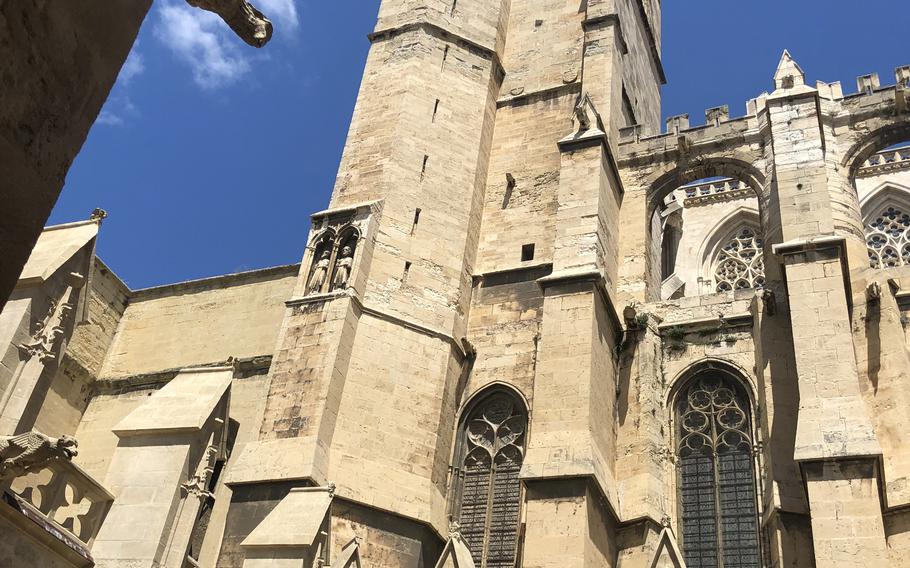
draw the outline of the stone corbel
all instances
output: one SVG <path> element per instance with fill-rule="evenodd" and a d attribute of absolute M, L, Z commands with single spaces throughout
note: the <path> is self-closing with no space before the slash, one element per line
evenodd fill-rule
<path fill-rule="evenodd" d="M 238 36 L 249 45 L 259 48 L 264 46 L 272 38 L 273 24 L 254 6 L 245 0 L 186 0 L 189 5 L 214 13 L 221 17 Z"/>

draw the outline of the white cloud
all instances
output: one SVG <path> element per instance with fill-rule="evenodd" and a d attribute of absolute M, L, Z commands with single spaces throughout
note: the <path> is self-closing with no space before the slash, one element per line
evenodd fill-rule
<path fill-rule="evenodd" d="M 135 46 L 122 66 L 119 76 L 119 81 L 126 85 L 128 83 L 134 78 L 143 73 L 145 69 L 143 56 L 138 52 Z"/>
<path fill-rule="evenodd" d="M 122 126 L 132 119 L 136 118 L 141 115 L 122 85 L 117 85 L 115 90 L 106 102 L 102 110 L 96 119 L 96 123 L 108 126 Z"/>
<path fill-rule="evenodd" d="M 272 21 L 277 33 L 283 28 L 294 30 L 298 27 L 299 23 L 295 0 L 253 0 L 253 4 L 257 6 L 264 15 Z"/>
<path fill-rule="evenodd" d="M 96 120 L 96 123 L 104 125 L 113 126 L 121 126 L 124 122 L 123 118 L 106 108 L 101 111 Z"/>
<path fill-rule="evenodd" d="M 171 2 L 162 4 L 159 13 L 159 21 L 154 30 L 155 36 L 191 68 L 194 80 L 200 86 L 207 89 L 214 89 L 234 83 L 250 71 L 250 62 L 239 50 L 239 43 L 232 37 L 233 33 L 218 16 L 210 12 L 192 8 L 184 4 Z"/>

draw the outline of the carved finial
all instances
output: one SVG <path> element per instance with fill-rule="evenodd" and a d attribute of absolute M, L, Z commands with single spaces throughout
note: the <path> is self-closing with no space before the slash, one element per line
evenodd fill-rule
<path fill-rule="evenodd" d="M 882 288 L 879 282 L 871 282 L 866 288 L 865 292 L 866 294 L 867 302 L 871 304 L 879 302 L 882 296 Z"/>
<path fill-rule="evenodd" d="M 219 15 L 240 38 L 251 46 L 259 48 L 268 43 L 272 36 L 273 29 L 272 24 L 258 9 L 245 0 L 187 0 L 187 4 Z"/>
<path fill-rule="evenodd" d="M 595 128 L 603 130 L 601 118 L 595 107 L 589 94 L 585 92 L 579 98 L 574 109 L 574 115 L 578 134 L 583 133 Z"/>
<path fill-rule="evenodd" d="M 706 121 L 707 124 L 717 126 L 721 123 L 729 120 L 730 113 L 728 105 L 722 105 L 722 106 L 710 108 L 705 111 Z"/>
<path fill-rule="evenodd" d="M 90 216 L 90 220 L 94 221 L 98 221 L 99 223 L 108 217 L 108 213 L 104 209 L 100 208 L 95 208 L 92 212 Z"/>
<path fill-rule="evenodd" d="M 787 90 L 796 87 L 806 85 L 805 73 L 792 57 L 788 50 L 784 50 L 774 76 L 775 86 L 777 90 Z"/>
<path fill-rule="evenodd" d="M 857 77 L 857 89 L 859 93 L 868 95 L 871 94 L 880 87 L 880 79 L 878 73 L 872 73 Z"/>
<path fill-rule="evenodd" d="M 670 516 L 668 515 L 664 515 L 661 520 L 661 526 L 665 528 L 670 528 L 672 525 L 672 520 Z"/>
<path fill-rule="evenodd" d="M 772 289 L 764 288 L 761 294 L 765 309 L 768 315 L 774 315 L 776 311 L 776 299 L 775 294 Z"/>
<path fill-rule="evenodd" d="M 29 341 L 19 345 L 20 352 L 29 358 L 36 357 L 43 363 L 47 363 L 56 359 L 57 355 L 56 349 L 60 339 L 65 333 L 68 316 L 73 310 L 79 295 L 75 291 L 84 284 L 84 277 L 78 273 L 70 273 L 67 278 L 68 287 L 60 301 L 51 300 L 46 317 L 36 324 L 36 330 Z"/>
<path fill-rule="evenodd" d="M 895 70 L 896 85 L 901 88 L 905 89 L 910 88 L 910 65 L 898 67 Z"/>
<path fill-rule="evenodd" d="M 336 489 L 336 484 L 331 482 L 327 484 L 327 489 L 330 496 L 334 497 Z"/>
<path fill-rule="evenodd" d="M 77 455 L 78 442 L 70 436 L 63 436 L 59 438 L 51 438 L 39 432 L 34 431 L 10 437 L 0 435 L 0 482 L 11 480 L 30 472 L 42 469 L 51 462 L 59 459 L 70 460 Z"/>
<path fill-rule="evenodd" d="M 624 308 L 623 313 L 623 318 L 627 325 L 629 326 L 633 325 L 638 314 L 637 310 L 637 306 L 635 302 L 632 302 Z"/>
<path fill-rule="evenodd" d="M 460 527 L 460 523 L 456 520 L 452 519 L 449 523 L 449 535 L 452 539 L 456 539 L 461 537 Z"/>

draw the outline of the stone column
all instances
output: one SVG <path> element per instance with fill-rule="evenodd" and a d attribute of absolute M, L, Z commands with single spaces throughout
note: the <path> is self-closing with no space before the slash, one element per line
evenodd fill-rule
<path fill-rule="evenodd" d="M 615 553 L 615 527 L 618 505 L 614 467 L 616 436 L 614 409 L 616 397 L 616 363 L 613 351 L 621 331 L 609 291 L 616 275 L 616 226 L 621 190 L 613 171 L 599 116 L 587 96 L 576 111 L 578 132 L 560 142 L 563 153 L 558 196 L 557 227 L 553 274 L 538 280 L 545 293 L 538 364 L 535 379 L 535 401 L 527 454 L 520 477 L 528 484 L 526 532 L 523 565 L 527 568 L 566 566 L 604 566 Z"/>
<path fill-rule="evenodd" d="M 831 185 L 827 165 L 827 149 L 818 91 L 805 85 L 805 74 L 785 51 L 775 77 L 777 90 L 767 99 L 767 113 L 773 145 L 778 210 L 770 212 L 780 218 L 784 242 L 772 247 L 784 265 L 799 391 L 799 414 L 793 458 L 803 466 L 811 513 L 817 566 L 856 566 L 856 558 L 877 558 L 884 553 L 886 544 L 882 523 L 868 523 L 864 513 L 853 515 L 859 499 L 880 510 L 879 491 L 853 491 L 852 487 L 878 483 L 874 466 L 882 454 L 860 392 L 849 310 L 852 295 L 847 258 L 847 238 L 837 235 Z M 826 507 L 840 511 L 834 515 L 825 515 Z"/>

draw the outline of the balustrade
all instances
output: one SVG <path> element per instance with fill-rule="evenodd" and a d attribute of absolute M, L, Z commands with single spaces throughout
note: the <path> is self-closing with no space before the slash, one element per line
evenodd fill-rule
<path fill-rule="evenodd" d="M 910 145 L 878 152 L 865 161 L 856 174 L 860 177 L 874 175 L 888 171 L 910 167 Z"/>
<path fill-rule="evenodd" d="M 684 204 L 688 206 L 714 201 L 730 199 L 737 199 L 746 196 L 754 195 L 754 193 L 749 185 L 739 180 L 731 178 L 727 178 L 683 187 L 679 189 L 685 194 L 685 199 Z"/>
<path fill-rule="evenodd" d="M 67 460 L 54 460 L 43 469 L 25 475 L 14 480 L 9 488 L 12 492 L 39 511 L 46 517 L 68 531 L 86 546 L 90 547 L 114 501 L 114 496 L 78 466 Z"/>

